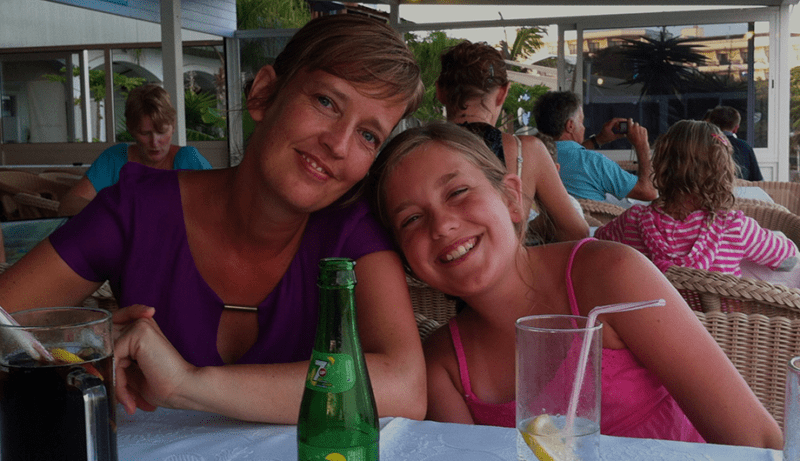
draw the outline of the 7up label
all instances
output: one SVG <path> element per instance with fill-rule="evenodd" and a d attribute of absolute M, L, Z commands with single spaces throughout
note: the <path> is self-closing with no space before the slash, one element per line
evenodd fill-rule
<path fill-rule="evenodd" d="M 309 370 L 306 381 L 306 387 L 315 390 L 325 392 L 339 393 L 347 391 L 353 388 L 356 379 L 356 375 L 354 361 L 351 355 L 335 353 L 325 353 L 314 350 L 310 361 Z"/>

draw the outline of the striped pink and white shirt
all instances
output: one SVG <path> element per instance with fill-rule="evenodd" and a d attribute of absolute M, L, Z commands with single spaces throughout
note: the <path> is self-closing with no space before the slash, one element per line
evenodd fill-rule
<path fill-rule="evenodd" d="M 780 266 L 785 260 L 798 254 L 796 245 L 784 236 L 763 228 L 753 219 L 744 215 L 739 209 L 717 214 L 716 218 L 712 221 L 708 212 L 701 210 L 694 211 L 682 221 L 676 220 L 655 206 L 634 205 L 612 221 L 597 229 L 596 238 L 624 243 L 638 250 L 654 262 L 660 270 L 665 271 L 673 265 L 716 271 L 741 276 L 740 264 L 743 259 L 775 269 Z"/>

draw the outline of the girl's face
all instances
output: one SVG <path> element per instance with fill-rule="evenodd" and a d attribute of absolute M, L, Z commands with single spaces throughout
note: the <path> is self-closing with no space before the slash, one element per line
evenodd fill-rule
<path fill-rule="evenodd" d="M 161 163 L 165 161 L 171 147 L 171 142 L 174 128 L 172 125 L 165 127 L 164 131 L 159 131 L 153 124 L 150 116 L 142 116 L 138 129 L 134 130 L 132 134 L 138 147 L 138 162 L 153 167 L 158 167 Z M 171 163 L 168 168 L 171 168 Z"/>
<path fill-rule="evenodd" d="M 468 296 L 494 284 L 507 273 L 520 247 L 519 239 L 512 222 L 520 222 L 520 182 L 516 176 L 508 175 L 503 179 L 513 198 L 499 192 L 489 181 L 480 169 L 471 163 L 458 151 L 439 143 L 430 142 L 413 151 L 400 161 L 386 179 L 385 190 L 386 198 L 385 209 L 393 230 L 409 265 L 416 275 L 430 285 L 446 293 L 458 296 Z"/>
<path fill-rule="evenodd" d="M 365 177 L 381 145 L 406 110 L 406 102 L 402 100 L 380 99 L 364 94 L 364 88 L 358 88 L 349 82 L 326 72 L 319 71 L 300 71 L 265 108 L 251 112 L 259 124 L 248 145 L 249 154 L 259 163 L 258 169 L 264 177 L 264 182 L 288 208 L 305 212 L 316 211 L 334 202 Z M 263 97 L 267 97 L 275 77 L 268 69 L 261 80 Z"/>

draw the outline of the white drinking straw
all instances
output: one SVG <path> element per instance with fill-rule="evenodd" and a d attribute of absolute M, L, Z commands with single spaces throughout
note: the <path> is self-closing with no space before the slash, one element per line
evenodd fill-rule
<path fill-rule="evenodd" d="M 29 332 L 19 328 L 7 328 L 3 330 L 9 333 L 13 338 L 29 355 L 33 360 L 44 360 L 48 362 L 54 362 L 55 360 L 48 350 Z M 0 306 L 0 324 L 13 327 L 21 325 L 4 309 Z"/>
<path fill-rule="evenodd" d="M 588 316 L 585 327 L 587 331 L 584 337 L 579 356 L 579 362 L 573 387 L 565 422 L 564 431 L 564 436 L 572 434 L 574 421 L 576 417 L 577 407 L 579 397 L 581 390 L 588 358 L 590 345 L 594 331 L 593 329 L 597 316 L 607 313 L 614 313 L 625 312 L 649 307 L 662 306 L 666 304 L 664 299 L 657 299 L 648 301 L 597 306 L 591 310 Z"/>

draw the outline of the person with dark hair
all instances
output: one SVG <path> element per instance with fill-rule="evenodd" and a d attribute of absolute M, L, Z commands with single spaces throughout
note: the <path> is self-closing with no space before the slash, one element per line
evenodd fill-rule
<path fill-rule="evenodd" d="M 321 258 L 342 257 L 356 260 L 358 325 L 379 415 L 422 419 L 426 408 L 424 360 L 403 266 L 385 229 L 376 221 L 360 189 L 381 147 L 399 121 L 415 111 L 424 93 L 418 64 L 399 33 L 384 22 L 358 15 L 345 14 L 315 18 L 295 33 L 273 65 L 261 67 L 248 94 L 247 109 L 256 124 L 239 166 L 201 171 L 153 170 L 131 161 L 122 168 L 119 183 L 101 191 L 89 205 L 0 276 L 0 305 L 11 311 L 41 306 L 75 306 L 108 279 L 121 309 L 115 313 L 116 400 L 130 413 L 162 407 L 202 410 L 245 420 L 290 424 L 296 423 L 319 316 L 318 265 Z"/>
<path fill-rule="evenodd" d="M 533 114 L 539 131 L 554 138 L 557 145 L 560 168 L 559 174 L 568 192 L 575 197 L 602 201 L 606 199 L 606 194 L 610 194 L 619 199 L 626 197 L 646 201 L 653 200 L 657 196 L 651 180 L 651 171 L 650 150 L 646 128 L 630 119 L 615 118 L 605 123 L 599 134 L 585 138 L 584 116 L 581 101 L 575 93 L 564 91 L 551 91 L 541 96 L 535 103 Z M 601 145 L 626 136 L 635 149 L 638 162 L 638 170 L 636 175 L 627 172 L 616 163 L 602 154 L 591 149 L 598 149 Z M 623 122 L 628 125 L 625 133 L 614 132 Z"/>
<path fill-rule="evenodd" d="M 505 164 L 509 172 L 517 174 L 523 181 L 524 208 L 530 210 L 532 206 L 542 217 L 546 217 L 553 232 L 547 235 L 548 239 L 563 241 L 579 239 L 588 236 L 589 227 L 582 215 L 571 206 L 567 192 L 560 180 L 556 168 L 545 145 L 535 136 L 519 136 L 501 132 L 495 125 L 501 113 L 510 85 L 504 60 L 499 51 L 484 43 L 472 43 L 465 40 L 441 54 L 442 69 L 436 84 L 438 99 L 445 105 L 447 120 L 464 127 L 482 137 L 489 147 Z"/>
<path fill-rule="evenodd" d="M 733 149 L 733 158 L 738 168 L 736 174 L 738 178 L 750 181 L 761 181 L 763 178 L 758 162 L 753 149 L 746 141 L 738 138 L 736 134 L 739 128 L 741 120 L 741 116 L 738 110 L 730 106 L 717 106 L 707 114 L 705 120 L 715 125 L 721 129 L 730 142 Z"/>
<path fill-rule="evenodd" d="M 176 123 L 176 111 L 171 103 L 169 93 L 157 84 L 146 84 L 132 89 L 127 97 L 125 111 L 126 127 L 135 140 L 135 144 L 119 143 L 105 150 L 92 164 L 84 176 L 61 200 L 58 211 L 60 216 L 72 216 L 84 208 L 102 189 L 117 183 L 122 166 L 130 161 L 139 163 L 157 169 L 184 169 L 199 170 L 212 168 L 210 164 L 193 146 L 179 146 L 171 144 L 173 134 Z"/>

